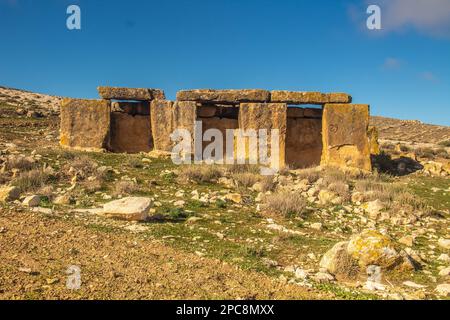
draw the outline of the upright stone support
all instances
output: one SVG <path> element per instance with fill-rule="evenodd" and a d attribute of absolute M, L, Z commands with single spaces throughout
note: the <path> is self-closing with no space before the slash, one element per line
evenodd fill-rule
<path fill-rule="evenodd" d="M 108 148 L 111 117 L 111 111 L 110 102 L 105 100 L 64 99 L 61 104 L 61 129 L 60 142 L 61 146 L 66 147 L 83 150 L 99 150 Z"/>
<path fill-rule="evenodd" d="M 186 129 L 190 131 L 193 139 L 195 122 L 197 117 L 196 102 L 176 101 L 176 102 L 164 100 L 153 100 L 151 106 L 151 125 L 155 151 L 162 151 L 171 152 L 175 144 L 171 139 L 170 136 L 176 129 Z"/>
<path fill-rule="evenodd" d="M 279 168 L 285 167 L 286 129 L 287 131 L 287 105 L 283 103 L 240 103 L 239 124 L 239 128 L 243 130 L 256 130 L 257 134 L 259 129 L 267 129 L 269 145 L 268 150 L 272 157 L 272 149 L 270 143 L 271 129 L 279 129 Z M 255 157 L 259 159 L 259 155 L 252 155 Z M 250 154 L 246 156 L 253 156 Z M 255 153 L 255 150 L 251 151 Z"/>
<path fill-rule="evenodd" d="M 355 104 L 327 104 L 324 106 L 323 119 L 323 142 L 322 165 L 336 165 L 341 167 L 345 167 L 361 169 L 370 172 L 372 168 L 371 164 L 370 149 L 368 134 L 369 120 L 369 105 Z"/>

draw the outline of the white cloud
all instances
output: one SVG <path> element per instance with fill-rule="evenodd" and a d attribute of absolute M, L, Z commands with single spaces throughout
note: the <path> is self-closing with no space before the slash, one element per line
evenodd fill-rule
<path fill-rule="evenodd" d="M 438 80 L 437 76 L 433 73 L 429 71 L 425 71 L 420 74 L 420 77 L 425 80 L 431 82 L 437 82 Z"/>
<path fill-rule="evenodd" d="M 387 31 L 401 31 L 408 28 L 413 28 L 420 32 L 428 35 L 446 37 L 450 37 L 450 0 L 374 0 L 372 1 L 368 0 L 368 3 L 373 4 L 377 3 L 381 7 L 382 13 L 382 28 Z"/>
<path fill-rule="evenodd" d="M 403 63 L 400 59 L 395 58 L 391 57 L 387 57 L 389 58 L 386 58 L 383 64 L 383 69 L 390 70 L 395 70 L 400 69 Z"/>

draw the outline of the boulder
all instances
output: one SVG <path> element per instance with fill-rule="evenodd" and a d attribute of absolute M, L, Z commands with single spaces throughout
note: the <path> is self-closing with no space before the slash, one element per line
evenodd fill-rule
<path fill-rule="evenodd" d="M 330 103 L 349 103 L 353 100 L 350 95 L 343 93 L 328 93 L 328 94 L 317 92 L 310 92 L 288 91 L 282 91 L 276 90 L 271 92 L 271 102 L 293 104 L 316 104 L 320 105 Z"/>
<path fill-rule="evenodd" d="M 102 215 L 107 217 L 121 220 L 132 221 L 144 221 L 148 218 L 148 214 L 150 209 L 153 205 L 151 200 L 147 198 L 141 197 L 129 197 L 107 203 L 103 206 L 103 210 Z"/>
<path fill-rule="evenodd" d="M 41 200 L 40 196 L 36 195 L 32 195 L 27 197 L 23 200 L 22 204 L 29 207 L 36 207 L 40 205 Z"/>
<path fill-rule="evenodd" d="M 356 263 L 354 259 L 347 253 L 348 242 L 339 242 L 323 256 L 320 262 L 320 268 L 326 269 L 330 273 L 337 276 L 340 275 L 345 275 L 349 276 L 351 272 L 355 270 Z"/>
<path fill-rule="evenodd" d="M 436 291 L 438 295 L 445 297 L 450 297 L 450 284 L 441 284 L 437 286 L 435 291 Z"/>
<path fill-rule="evenodd" d="M 348 243 L 347 252 L 353 258 L 358 261 L 359 266 L 364 269 L 370 265 L 376 265 L 384 268 L 388 268 L 398 263 L 401 257 L 395 248 L 392 240 L 387 236 L 375 230 L 366 230 L 361 233 L 353 236 Z"/>
<path fill-rule="evenodd" d="M 243 203 L 242 202 L 242 196 L 240 194 L 236 193 L 231 193 L 233 194 L 227 194 L 225 197 L 226 200 L 233 202 L 237 204 Z"/>
<path fill-rule="evenodd" d="M 270 92 L 265 90 L 254 89 L 244 90 L 212 90 L 206 89 L 204 90 L 185 90 L 177 92 L 177 101 L 192 101 L 205 103 L 212 102 L 210 103 L 229 104 L 238 104 L 244 102 L 270 102 Z"/>
<path fill-rule="evenodd" d="M 94 150 L 107 149 L 109 142 L 109 137 L 111 116 L 110 118 L 111 108 L 110 103 L 106 101 L 74 99 L 64 99 L 61 103 L 61 115 L 60 142 L 61 146 L 85 150 Z"/>
<path fill-rule="evenodd" d="M 12 186 L 4 186 L 0 187 L 0 202 L 6 202 L 13 201 L 19 199 L 20 195 L 20 189 L 16 187 Z"/>
<path fill-rule="evenodd" d="M 101 86 L 97 88 L 100 96 L 104 99 L 125 100 L 131 100 L 144 101 L 157 99 L 160 100 L 164 100 L 165 96 L 164 91 L 159 89 L 141 88 L 131 88 L 109 87 L 103 87 Z"/>
<path fill-rule="evenodd" d="M 370 146 L 368 134 L 369 118 L 369 106 L 358 104 L 327 104 L 324 106 L 322 135 L 323 139 L 323 149 L 321 163 L 323 165 L 333 165 L 344 168 L 354 168 L 368 171 L 372 170 Z"/>

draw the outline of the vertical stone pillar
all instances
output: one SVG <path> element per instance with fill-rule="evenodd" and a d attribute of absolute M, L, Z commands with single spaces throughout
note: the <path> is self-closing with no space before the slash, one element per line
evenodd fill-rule
<path fill-rule="evenodd" d="M 176 102 L 164 100 L 153 100 L 151 104 L 151 126 L 155 150 L 160 151 L 171 152 L 175 144 L 171 140 L 170 135 L 177 129 L 186 129 L 190 131 L 193 140 L 197 110 L 196 103 L 194 102 L 176 101 Z"/>
<path fill-rule="evenodd" d="M 370 152 L 370 148 L 368 135 L 369 119 L 369 105 L 355 104 L 327 104 L 324 106 L 323 119 L 323 142 L 322 165 L 334 165 L 342 167 L 355 168 L 370 171 L 372 170 Z"/>
<path fill-rule="evenodd" d="M 279 129 L 279 165 L 282 169 L 285 165 L 286 134 L 287 126 L 287 104 L 283 103 L 240 103 L 239 120 L 239 129 L 246 130 L 253 129 L 258 133 L 259 128 L 268 130 L 269 152 L 271 155 L 270 139 L 271 129 Z"/>
<path fill-rule="evenodd" d="M 104 100 L 64 99 L 61 104 L 61 115 L 60 142 L 61 146 L 83 150 L 96 151 L 109 148 L 109 139 L 111 116 L 111 110 L 110 101 Z"/>

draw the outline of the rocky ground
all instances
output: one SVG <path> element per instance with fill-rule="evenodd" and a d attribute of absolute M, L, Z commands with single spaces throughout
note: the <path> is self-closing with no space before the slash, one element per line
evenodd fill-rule
<path fill-rule="evenodd" d="M 450 294 L 450 251 L 449 222 L 450 194 L 447 135 L 426 146 L 386 138 L 382 129 L 383 153 L 375 159 L 378 173 L 371 175 L 328 168 L 286 171 L 273 178 L 261 177 L 254 167 L 177 167 L 168 159 L 158 158 L 153 154 L 134 155 L 70 152 L 58 147 L 58 114 L 43 103 L 40 115 L 28 113 L 34 108 L 25 106 L 22 112 L 12 97 L 0 103 L 0 299 L 76 299 L 80 298 L 171 299 L 229 298 L 234 299 L 448 299 Z M 73 275 L 73 266 L 80 269 L 81 287 L 77 290 L 68 289 L 67 282 Z M 111 217 L 132 218 L 139 221 L 118 220 Z"/>

